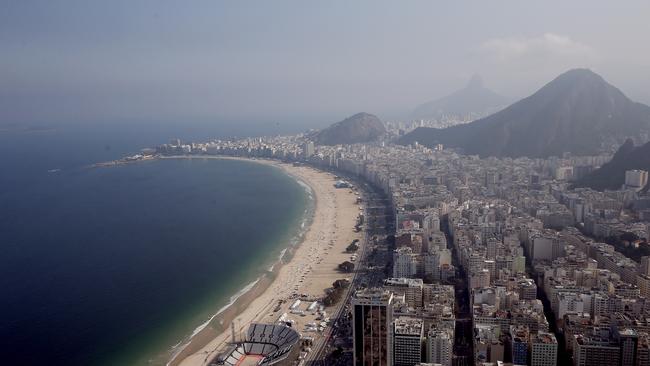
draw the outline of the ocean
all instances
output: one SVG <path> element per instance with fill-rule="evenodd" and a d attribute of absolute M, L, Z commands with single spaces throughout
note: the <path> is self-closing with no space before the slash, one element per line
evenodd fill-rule
<path fill-rule="evenodd" d="M 88 164 L 117 158 L 176 137 L 200 140 L 226 135 L 223 129 L 204 125 L 180 128 L 172 126 L 150 129 L 146 126 L 118 125 L 84 126 L 65 125 L 32 129 L 11 129 L 0 131 L 0 291 L 0 337 L 3 341 L 0 363 L 11 365 L 146 365 L 150 358 L 168 351 L 229 301 L 231 297 L 264 272 L 298 233 L 310 200 L 305 188 L 277 168 L 244 161 L 208 159 L 194 160 L 158 160 L 105 168 L 85 168 Z"/>

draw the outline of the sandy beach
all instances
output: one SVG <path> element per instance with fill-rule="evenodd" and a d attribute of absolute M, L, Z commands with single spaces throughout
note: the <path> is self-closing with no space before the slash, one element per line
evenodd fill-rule
<path fill-rule="evenodd" d="M 250 160 L 258 163 L 276 166 L 310 187 L 315 200 L 312 222 L 299 245 L 289 250 L 283 265 L 277 265 L 272 272 L 266 275 L 227 309 L 216 317 L 203 329 L 192 337 L 189 343 L 185 343 L 167 365 L 195 366 L 206 365 L 231 338 L 230 324 L 234 321 L 237 334 L 244 334 L 249 324 L 255 321 L 271 323 L 276 321 L 281 314 L 286 313 L 296 294 L 305 294 L 310 300 L 322 297 L 335 280 L 344 278 L 351 279 L 352 274 L 343 274 L 337 270 L 338 264 L 350 259 L 350 254 L 345 252 L 345 248 L 355 239 L 362 240 L 363 232 L 354 232 L 354 226 L 361 207 L 356 203 L 356 193 L 350 189 L 337 189 L 332 185 L 335 181 L 334 175 L 305 166 L 295 166 L 267 160 Z M 291 318 L 295 321 L 294 327 L 300 332 L 307 322 L 314 321 L 313 316 L 297 316 L 292 314 Z M 280 300 L 284 300 L 280 311 L 274 311 Z M 318 338 L 320 333 L 309 333 L 311 337 Z M 334 313 L 334 307 L 325 310 L 329 313 Z"/>

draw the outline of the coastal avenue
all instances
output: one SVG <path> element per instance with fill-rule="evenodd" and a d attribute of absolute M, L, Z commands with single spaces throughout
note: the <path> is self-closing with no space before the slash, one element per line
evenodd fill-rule
<path fill-rule="evenodd" d="M 355 182 L 358 187 L 364 186 L 359 190 L 364 201 L 364 214 L 366 218 L 363 228 L 365 232 L 364 241 L 361 245 L 359 259 L 356 265 L 352 281 L 342 301 L 338 304 L 333 317 L 334 326 L 327 329 L 323 336 L 314 343 L 313 348 L 306 359 L 306 365 L 348 365 L 352 363 L 352 355 L 348 352 L 339 352 L 336 348 L 347 349 L 351 348 L 350 300 L 355 291 L 359 288 L 381 286 L 385 277 L 385 265 L 390 261 L 388 236 L 394 232 L 394 222 L 392 209 L 389 204 L 389 200 L 377 190 L 362 182 Z M 345 342 L 343 347 L 340 342 Z"/>
<path fill-rule="evenodd" d="M 352 280 L 353 273 L 341 273 L 338 269 L 338 265 L 345 261 L 351 260 L 351 253 L 345 251 L 350 243 L 363 241 L 365 232 L 355 229 L 359 219 L 358 215 L 363 208 L 357 200 L 357 193 L 352 189 L 338 189 L 334 187 L 337 179 L 333 173 L 320 170 L 301 164 L 283 164 L 276 161 L 255 160 L 256 163 L 273 165 L 285 171 L 311 187 L 316 203 L 312 219 L 299 245 L 285 263 L 277 268 L 278 273 L 269 286 L 261 289 L 261 293 L 251 297 L 252 301 L 247 300 L 245 309 L 236 316 L 235 335 L 241 335 L 233 337 L 230 329 L 220 332 L 216 338 L 208 334 L 204 339 L 199 335 L 193 338 L 197 345 L 190 345 L 184 349 L 170 366 L 178 365 L 189 366 L 209 365 L 214 358 L 228 353 L 229 344 L 235 337 L 235 343 L 241 339 L 249 324 L 255 322 L 269 324 L 285 321 L 291 323 L 293 328 L 315 341 L 322 337 L 327 328 L 331 327 L 331 316 L 335 315 L 337 307 L 329 305 L 325 309 L 317 307 L 318 302 L 323 300 L 323 290 L 333 287 L 333 282 L 345 279 L 347 284 L 342 288 L 335 304 L 340 304 Z M 230 319 L 222 324 L 232 324 Z"/>

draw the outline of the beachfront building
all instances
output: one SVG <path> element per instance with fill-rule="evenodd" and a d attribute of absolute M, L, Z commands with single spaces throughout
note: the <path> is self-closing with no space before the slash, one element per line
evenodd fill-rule
<path fill-rule="evenodd" d="M 374 365 L 381 366 L 389 366 L 393 364 L 392 350 L 393 351 L 391 332 L 392 324 L 392 310 L 393 294 L 385 289 L 379 288 L 357 290 L 352 299 L 353 333 L 353 365 L 358 366 Z"/>

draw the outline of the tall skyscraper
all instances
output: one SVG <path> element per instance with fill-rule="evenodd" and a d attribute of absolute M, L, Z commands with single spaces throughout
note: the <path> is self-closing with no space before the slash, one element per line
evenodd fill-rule
<path fill-rule="evenodd" d="M 392 350 L 393 350 L 391 331 L 392 323 L 392 306 L 393 296 L 391 292 L 380 288 L 372 288 L 357 291 L 352 300 L 353 312 L 353 365 L 358 366 L 393 366 Z"/>

